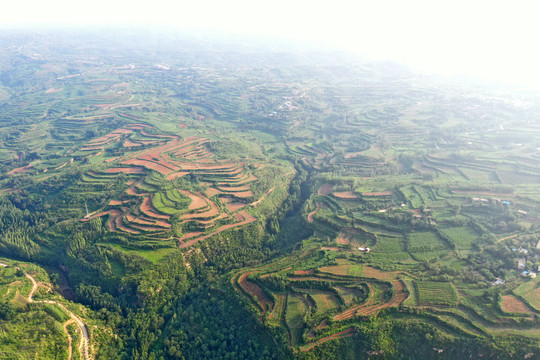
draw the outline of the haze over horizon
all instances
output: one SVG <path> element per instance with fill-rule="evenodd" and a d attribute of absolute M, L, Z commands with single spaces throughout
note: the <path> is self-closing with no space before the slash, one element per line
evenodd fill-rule
<path fill-rule="evenodd" d="M 372 59 L 393 60 L 425 73 L 438 73 L 444 75 L 464 75 L 490 81 L 502 82 L 540 91 L 540 51 L 533 46 L 535 37 L 540 31 L 540 25 L 535 19 L 537 4 L 532 1 L 520 1 L 512 4 L 504 1 L 462 1 L 446 2 L 419 0 L 404 2 L 392 0 L 373 2 L 334 1 L 331 6 L 327 2 L 302 0 L 293 2 L 281 0 L 255 3 L 247 0 L 182 2 L 178 3 L 170 0 L 158 0 L 151 2 L 118 0 L 114 2 L 97 0 L 87 7 L 67 0 L 52 0 L 47 2 L 27 0 L 6 4 L 0 18 L 0 28 L 15 28 L 49 25 L 61 26 L 84 25 L 95 27 L 107 25 L 131 26 L 148 25 L 153 26 L 162 25 L 192 30 L 206 30 L 305 41 L 316 41 L 328 47 L 351 51 Z"/>

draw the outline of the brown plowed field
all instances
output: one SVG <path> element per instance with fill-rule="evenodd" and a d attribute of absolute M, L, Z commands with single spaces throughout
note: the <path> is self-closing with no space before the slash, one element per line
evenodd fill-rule
<path fill-rule="evenodd" d="M 224 192 L 235 192 L 233 193 L 245 192 L 251 189 L 249 185 L 246 186 L 236 186 L 238 187 L 230 186 L 218 186 L 218 189 Z"/>
<path fill-rule="evenodd" d="M 195 243 L 206 239 L 216 234 L 232 228 L 244 225 L 252 222 L 257 219 L 244 211 L 240 211 L 240 212 L 235 214 L 235 216 L 238 215 L 242 216 L 244 219 L 243 221 L 236 223 L 222 226 L 217 230 L 207 235 L 192 239 L 180 245 L 180 248 L 185 248 L 190 246 Z"/>
<path fill-rule="evenodd" d="M 173 180 L 175 179 L 189 174 L 189 172 L 184 172 L 178 171 L 180 172 L 175 172 L 167 176 L 167 180 Z"/>
<path fill-rule="evenodd" d="M 534 314 L 534 312 L 522 301 L 518 298 L 512 295 L 502 295 L 502 301 L 501 306 L 503 311 L 511 313 L 517 313 Z"/>
<path fill-rule="evenodd" d="M 314 270 L 296 270 L 294 273 L 297 275 L 310 275 L 314 274 Z"/>
<path fill-rule="evenodd" d="M 263 312 L 264 313 L 272 309 L 273 305 L 272 301 L 269 299 L 259 286 L 254 283 L 250 282 L 247 277 L 254 272 L 246 272 L 239 277 L 237 281 L 239 286 L 246 292 L 251 294 L 255 296 L 258 300 L 257 302 Z"/>
<path fill-rule="evenodd" d="M 357 199 L 358 197 L 359 196 L 355 193 L 351 191 L 348 191 L 344 192 L 334 192 L 333 195 L 338 198 L 345 199 Z"/>
<path fill-rule="evenodd" d="M 136 217 L 133 214 L 129 213 L 126 216 L 126 220 L 130 222 L 142 225 L 153 225 L 154 223 L 154 221 L 143 219 Z"/>
<path fill-rule="evenodd" d="M 326 196 L 330 194 L 332 190 L 333 186 L 333 185 L 326 183 L 319 188 L 318 193 L 319 196 Z"/>
<path fill-rule="evenodd" d="M 197 220 L 198 223 L 205 225 L 213 225 L 215 221 L 229 217 L 230 216 L 225 213 L 222 213 L 218 216 L 209 220 Z"/>
<path fill-rule="evenodd" d="M 206 211 L 207 212 L 197 213 L 185 214 L 181 216 L 181 220 L 186 220 L 196 218 L 210 218 L 218 215 L 219 214 L 219 210 L 217 206 L 214 202 L 209 199 L 205 199 L 206 201 L 210 206 L 210 210 Z"/>
<path fill-rule="evenodd" d="M 116 157 L 105 159 L 105 163 L 110 163 L 122 157 L 118 156 Z"/>
<path fill-rule="evenodd" d="M 173 172 L 174 170 L 160 164 L 151 161 L 135 159 L 131 159 L 123 162 L 121 163 L 126 164 L 131 164 L 141 166 L 158 172 L 163 175 L 167 175 Z"/>
<path fill-rule="evenodd" d="M 207 204 L 206 200 L 202 197 L 197 195 L 195 195 L 188 191 L 182 190 L 178 190 L 181 194 L 190 198 L 191 202 L 188 208 L 189 210 L 193 210 L 201 208 L 206 206 Z"/>
<path fill-rule="evenodd" d="M 126 147 L 137 147 L 142 145 L 142 144 L 134 142 L 128 139 L 124 141 L 123 146 Z"/>
<path fill-rule="evenodd" d="M 167 161 L 161 156 L 163 154 L 157 153 L 150 153 L 152 154 L 147 154 L 137 157 L 138 160 L 143 160 L 153 162 L 168 168 L 172 170 L 176 171 L 180 170 L 180 168 L 171 163 Z"/>
<path fill-rule="evenodd" d="M 218 194 L 222 194 L 222 192 L 214 188 L 210 187 L 206 190 L 206 196 L 211 197 Z"/>
<path fill-rule="evenodd" d="M 253 196 L 253 192 L 250 190 L 249 191 L 239 192 L 231 193 L 229 194 L 236 196 L 234 197 L 243 198 L 249 198 Z"/>
<path fill-rule="evenodd" d="M 388 196 L 392 195 L 392 191 L 384 191 L 382 192 L 370 192 L 362 193 L 363 196 Z"/>
<path fill-rule="evenodd" d="M 140 234 L 140 232 L 132 229 L 126 228 L 123 224 L 123 218 L 121 215 L 116 217 L 115 222 L 116 230 L 120 230 L 128 233 L 135 234 Z"/>
<path fill-rule="evenodd" d="M 237 211 L 238 210 L 239 210 L 246 206 L 246 204 L 242 202 L 230 202 L 232 203 L 227 203 L 226 206 L 227 210 L 232 213 Z"/>
<path fill-rule="evenodd" d="M 345 320 L 355 316 L 356 312 L 360 309 L 364 307 L 368 307 L 372 305 L 375 301 L 374 294 L 374 290 L 370 283 L 368 283 L 369 291 L 369 296 L 367 300 L 364 304 L 352 307 L 339 314 L 335 315 L 333 319 L 337 321 Z"/>
<path fill-rule="evenodd" d="M 204 233 L 202 232 L 190 232 L 188 233 L 187 233 L 180 238 L 180 242 L 181 241 L 198 236 Z"/>
<path fill-rule="evenodd" d="M 369 277 L 387 281 L 390 280 L 394 280 L 401 274 L 398 272 L 394 272 L 396 271 L 390 272 L 384 271 L 368 266 L 364 266 L 362 270 L 362 276 L 365 277 Z"/>
<path fill-rule="evenodd" d="M 400 281 L 393 281 L 392 284 L 395 287 L 396 291 L 395 295 L 389 302 L 385 303 L 362 308 L 357 311 L 356 316 L 368 316 L 381 310 L 388 307 L 397 307 L 407 298 L 407 294 L 403 290 L 403 283 Z"/>
<path fill-rule="evenodd" d="M 313 343 L 307 344 L 306 345 L 301 347 L 301 351 L 308 351 L 315 347 L 316 346 L 328 341 L 340 338 L 349 337 L 353 336 L 354 330 L 353 328 L 349 328 L 347 329 L 342 331 L 322 338 Z"/>
<path fill-rule="evenodd" d="M 106 170 L 106 173 L 117 173 L 136 174 L 143 174 L 145 173 L 143 168 L 139 167 L 131 167 L 127 168 L 110 168 Z"/>
<path fill-rule="evenodd" d="M 126 190 L 126 192 L 128 195 L 139 196 L 145 196 L 149 194 L 145 193 L 137 193 L 134 186 L 132 186 Z"/>

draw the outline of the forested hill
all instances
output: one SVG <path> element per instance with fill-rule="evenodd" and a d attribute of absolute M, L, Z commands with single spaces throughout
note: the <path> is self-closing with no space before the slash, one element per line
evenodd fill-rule
<path fill-rule="evenodd" d="M 348 54 L 273 42 L 258 47 L 252 40 L 155 32 L 1 31 L 0 41 L 0 95 L 0 343 L 0 358 L 139 359 L 405 359 L 534 358 L 540 356 L 540 293 L 538 280 L 540 231 L 540 100 L 529 94 L 418 75 L 392 62 L 368 62 Z"/>

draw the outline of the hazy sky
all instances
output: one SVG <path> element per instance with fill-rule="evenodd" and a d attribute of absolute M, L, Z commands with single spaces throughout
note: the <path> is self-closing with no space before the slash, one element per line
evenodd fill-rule
<path fill-rule="evenodd" d="M 73 0 L 14 0 L 3 4 L 0 19 L 1 25 L 51 23 L 62 24 L 164 24 L 187 28 L 215 29 L 237 33 L 257 34 L 305 40 L 316 40 L 375 58 L 393 59 L 425 71 L 449 74 L 460 73 L 495 80 L 513 82 L 540 88 L 540 50 L 537 37 L 540 33 L 539 2 L 514 0 L 466 0 L 439 1 L 435 0 L 359 0 L 355 1 L 335 0 L 322 1 L 312 0 L 188 0 L 95 0 L 84 2 Z"/>

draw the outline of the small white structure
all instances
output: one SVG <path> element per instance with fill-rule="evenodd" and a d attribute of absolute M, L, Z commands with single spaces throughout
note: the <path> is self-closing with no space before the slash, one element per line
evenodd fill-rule
<path fill-rule="evenodd" d="M 358 250 L 364 252 L 369 252 L 370 250 L 370 248 L 369 247 L 363 248 L 364 247 L 359 247 Z"/>

